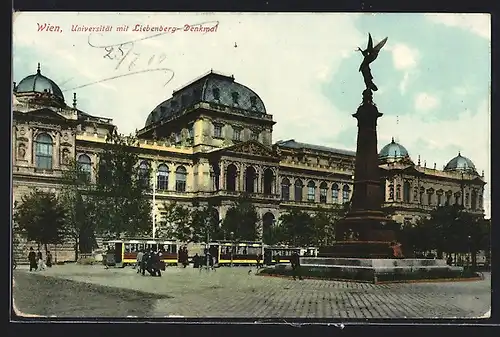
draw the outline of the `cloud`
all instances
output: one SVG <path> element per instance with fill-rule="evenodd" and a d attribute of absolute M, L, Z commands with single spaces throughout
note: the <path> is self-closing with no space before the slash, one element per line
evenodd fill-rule
<path fill-rule="evenodd" d="M 437 13 L 432 13 L 426 14 L 427 18 L 433 22 L 441 24 L 452 27 L 458 27 L 472 32 L 480 36 L 489 40 L 491 39 L 491 15 L 484 13 L 452 14 Z"/>
<path fill-rule="evenodd" d="M 418 61 L 419 55 L 418 50 L 410 47 L 405 44 L 398 43 L 390 48 L 392 52 L 393 60 L 394 67 L 399 70 L 408 70 L 416 67 Z"/>
<path fill-rule="evenodd" d="M 436 108 L 439 104 L 440 103 L 438 98 L 430 94 L 423 92 L 418 94 L 417 94 L 415 98 L 415 109 L 416 111 L 425 112 Z"/>
<path fill-rule="evenodd" d="M 403 78 L 399 85 L 400 92 L 404 95 L 406 93 L 408 85 L 412 77 L 416 74 L 416 70 L 420 56 L 420 54 L 418 50 L 407 45 L 402 43 L 397 43 L 387 49 L 391 51 L 394 68 L 400 71 L 404 72 Z"/>

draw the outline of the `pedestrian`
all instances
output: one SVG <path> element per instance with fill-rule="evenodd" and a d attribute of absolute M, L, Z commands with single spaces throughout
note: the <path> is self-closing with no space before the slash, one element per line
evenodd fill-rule
<path fill-rule="evenodd" d="M 52 255 L 50 251 L 47 251 L 46 256 L 46 266 L 48 267 L 52 267 Z"/>
<path fill-rule="evenodd" d="M 37 259 L 36 254 L 33 249 L 33 247 L 30 247 L 30 251 L 28 255 L 28 258 L 30 266 L 30 271 L 35 270 L 36 272 L 37 268 Z"/>
<path fill-rule="evenodd" d="M 193 258 L 193 268 L 199 268 L 200 262 L 200 257 L 197 252 Z"/>
<path fill-rule="evenodd" d="M 296 280 L 297 276 L 299 277 L 299 280 L 303 280 L 302 279 L 300 271 L 300 259 L 299 254 L 295 251 L 294 251 L 291 256 L 290 260 L 292 268 L 293 279 Z"/>
<path fill-rule="evenodd" d="M 259 253 L 256 258 L 256 267 L 258 270 L 261 266 L 262 255 L 263 254 Z"/>
<path fill-rule="evenodd" d="M 452 254 L 448 255 L 447 262 L 448 265 L 451 266 L 453 262 L 453 259 L 451 255 Z"/>
<path fill-rule="evenodd" d="M 185 248 L 184 246 L 183 251 L 183 260 L 182 262 L 185 269 L 188 266 L 189 262 L 189 254 L 186 246 Z"/>
<path fill-rule="evenodd" d="M 136 259 L 136 263 L 134 267 L 135 268 L 137 269 L 137 273 L 140 273 L 141 271 L 141 267 L 142 259 L 144 254 L 142 250 L 142 249 L 138 251 Z"/>
<path fill-rule="evenodd" d="M 43 256 L 41 251 L 39 249 L 37 252 L 37 257 L 38 271 L 45 270 L 45 264 L 43 260 Z"/>
<path fill-rule="evenodd" d="M 148 251 L 145 251 L 143 254 L 143 255 L 140 266 L 142 276 L 145 276 L 145 274 L 147 267 L 149 263 L 150 257 L 150 255 Z"/>

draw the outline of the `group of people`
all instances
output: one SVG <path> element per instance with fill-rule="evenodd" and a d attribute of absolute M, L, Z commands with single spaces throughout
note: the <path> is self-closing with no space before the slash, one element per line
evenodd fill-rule
<path fill-rule="evenodd" d="M 46 253 L 46 261 L 43 260 L 43 255 L 39 248 L 36 254 L 32 246 L 30 249 L 28 256 L 28 259 L 30 267 L 30 271 L 40 271 L 46 269 L 46 267 L 52 267 L 52 256 L 49 250 Z"/>
<path fill-rule="evenodd" d="M 165 269 L 165 265 L 161 258 L 161 252 L 158 251 L 156 252 L 152 250 L 145 250 L 147 251 L 140 250 L 137 255 L 137 260 L 135 268 L 137 269 L 137 273 L 139 273 L 145 276 L 146 271 L 152 276 L 156 276 L 161 277 L 161 271 Z"/>

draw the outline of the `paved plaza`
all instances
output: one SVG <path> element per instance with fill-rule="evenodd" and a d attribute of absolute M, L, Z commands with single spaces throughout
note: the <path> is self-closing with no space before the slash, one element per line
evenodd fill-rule
<path fill-rule="evenodd" d="M 230 317 L 263 318 L 295 317 L 302 318 L 462 318 L 478 318 L 489 311 L 491 298 L 490 274 L 485 274 L 484 280 L 464 282 L 389 284 L 376 285 L 372 284 L 321 280 L 295 280 L 287 278 L 268 277 L 255 275 L 255 268 L 220 268 L 215 271 L 199 271 L 192 268 L 168 267 L 161 277 L 140 276 L 130 267 L 120 269 L 69 264 L 53 267 L 41 272 L 29 272 L 24 265 L 14 271 L 14 298 L 16 307 L 20 312 L 45 316 L 74 317 L 124 317 L 128 316 L 149 317 Z"/>

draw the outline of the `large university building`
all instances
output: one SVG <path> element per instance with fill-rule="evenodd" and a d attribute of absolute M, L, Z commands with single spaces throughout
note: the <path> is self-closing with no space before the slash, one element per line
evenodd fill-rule
<path fill-rule="evenodd" d="M 335 207 L 349 201 L 352 191 L 355 152 L 305 143 L 292 139 L 273 142 L 272 133 L 275 122 L 256 92 L 236 82 L 234 77 L 210 72 L 174 92 L 171 98 L 158 104 L 152 112 L 144 112 L 145 126 L 136 132 L 142 165 L 152 168 L 151 184 L 155 187 L 155 213 L 160 217 L 164 203 L 174 200 L 192 207 L 210 202 L 215 204 L 221 220 L 236 199 L 245 193 L 251 197 L 261 218 L 261 228 L 272 226 L 282 213 L 294 207 L 313 212 L 319 207 Z M 67 101 L 58 85 L 42 74 L 39 66 L 37 72 L 14 84 L 12 145 L 13 149 L 13 195 L 15 202 L 35 188 L 57 191 L 63 172 L 73 157 L 94 181 L 100 150 L 105 143 L 108 133 L 116 129 L 111 119 L 95 116 L 78 109 L 75 94 L 72 103 Z M 471 160 L 459 153 L 441 169 L 420 164 L 420 157 L 415 163 L 404 146 L 393 141 L 382 148 L 379 155 L 384 195 L 384 208 L 397 222 L 412 221 L 427 214 L 438 205 L 462 203 L 472 213 L 483 214 L 484 174 L 479 174 Z"/>

